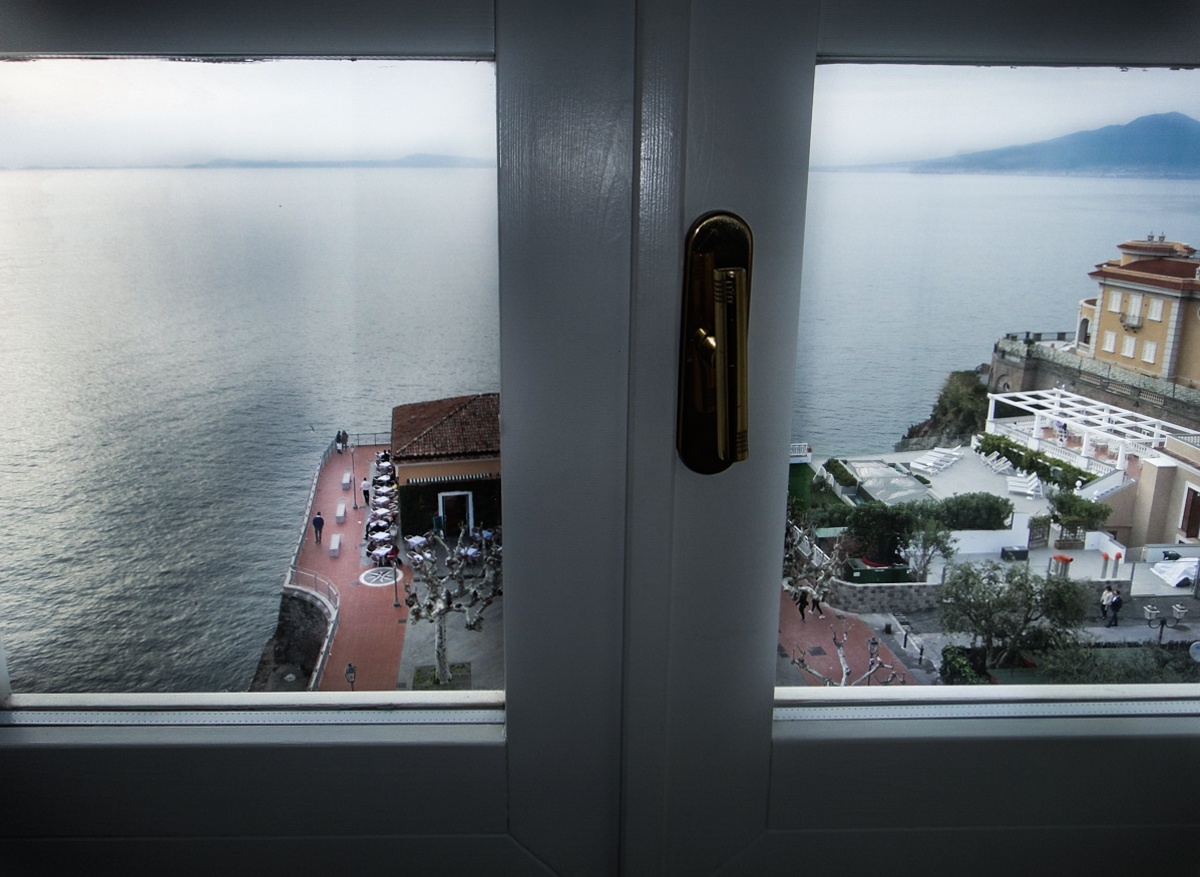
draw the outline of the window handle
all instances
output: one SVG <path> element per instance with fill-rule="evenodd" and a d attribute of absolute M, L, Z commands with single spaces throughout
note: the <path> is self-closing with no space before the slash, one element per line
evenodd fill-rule
<path fill-rule="evenodd" d="M 728 212 L 711 212 L 697 219 L 686 237 L 677 416 L 677 449 L 683 463 L 701 474 L 715 474 L 748 457 L 747 377 L 752 237 L 749 227 L 740 217 Z"/>

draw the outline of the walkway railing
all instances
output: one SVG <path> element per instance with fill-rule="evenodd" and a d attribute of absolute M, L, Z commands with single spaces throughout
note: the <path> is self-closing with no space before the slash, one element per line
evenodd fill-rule
<path fill-rule="evenodd" d="M 314 471 L 305 505 L 305 509 L 294 551 L 292 565 L 294 569 L 298 565 L 306 534 L 312 515 L 319 479 L 325 463 L 336 450 L 335 442 L 331 440 L 323 452 Z M 358 432 L 349 434 L 350 441 L 356 447 L 366 445 L 389 445 L 391 440 L 390 432 L 382 431 Z"/>
<path fill-rule="evenodd" d="M 336 585 L 328 579 L 312 571 L 301 569 L 293 565 L 289 569 L 287 578 L 284 583 L 284 591 L 293 590 L 299 591 L 321 607 L 328 619 L 327 632 L 308 685 L 308 690 L 315 691 L 319 685 L 338 624 L 340 605 L 340 597 Z"/>
<path fill-rule="evenodd" d="M 339 608 L 339 597 L 335 584 L 317 573 L 299 568 L 299 562 L 313 509 L 319 481 L 324 466 L 336 449 L 336 443 L 331 440 L 323 452 L 314 471 L 306 501 L 292 562 L 283 582 L 283 590 L 296 589 L 314 597 L 317 603 L 323 607 L 329 618 L 329 629 L 321 650 L 318 662 L 310 679 L 309 690 L 317 690 L 337 625 Z M 350 441 L 356 446 L 390 444 L 390 433 L 385 431 L 349 433 Z"/>

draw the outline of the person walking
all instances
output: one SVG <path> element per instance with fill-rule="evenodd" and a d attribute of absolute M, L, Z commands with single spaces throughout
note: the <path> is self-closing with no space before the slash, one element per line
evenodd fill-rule
<path fill-rule="evenodd" d="M 796 601 L 799 612 L 802 622 L 806 622 L 805 613 L 809 600 L 809 596 L 807 590 L 801 590 L 799 596 Z"/>
<path fill-rule="evenodd" d="M 320 512 L 318 510 L 312 521 L 312 525 L 315 536 L 315 542 L 319 545 L 322 541 L 322 533 L 325 521 Z"/>
<path fill-rule="evenodd" d="M 1106 585 L 1100 599 L 1102 618 L 1107 619 L 1109 607 L 1114 595 L 1114 591 L 1111 585 Z"/>
<path fill-rule="evenodd" d="M 1123 600 L 1120 593 L 1119 589 L 1115 589 L 1108 607 L 1110 615 L 1106 627 L 1114 627 L 1118 626 L 1119 612 L 1123 604 Z"/>
<path fill-rule="evenodd" d="M 369 478 L 364 476 L 360 486 L 363 497 L 364 505 L 370 506 L 370 482 Z"/>

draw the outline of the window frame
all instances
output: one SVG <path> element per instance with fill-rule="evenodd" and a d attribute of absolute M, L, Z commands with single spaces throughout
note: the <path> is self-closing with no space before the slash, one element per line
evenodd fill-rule
<path fill-rule="evenodd" d="M 1151 321 L 1161 322 L 1163 318 L 1164 302 L 1162 298 L 1156 297 L 1151 297 L 1148 302 L 1147 309 L 1147 319 Z"/>
<path fill-rule="evenodd" d="M 1144 340 L 1142 346 L 1142 352 L 1141 361 L 1148 364 L 1154 364 L 1157 357 L 1157 342 L 1150 340 Z"/>
<path fill-rule="evenodd" d="M 1116 353 L 1116 332 L 1111 330 L 1107 330 L 1103 332 L 1101 348 L 1103 352 L 1112 353 Z"/>
<path fill-rule="evenodd" d="M 548 0 L 496 0 L 501 143 L 502 428 L 506 439 L 537 434 L 546 443 L 504 458 L 527 477 L 533 507 L 506 515 L 506 563 L 520 554 L 530 591 L 505 595 L 508 681 L 504 728 L 365 725 L 304 726 L 0 727 L 0 767 L 18 782 L 0 800 L 0 852 L 27 862 L 70 843 L 102 866 L 146 854 L 196 867 L 236 858 L 240 869 L 310 867 L 314 852 L 380 869 L 402 859 L 412 872 L 464 872 L 464 863 L 528 873 L 769 873 L 795 867 L 877 867 L 881 856 L 918 858 L 927 869 L 950 870 L 985 853 L 997 872 L 1036 858 L 1045 869 L 1131 871 L 1153 847 L 1162 866 L 1189 867 L 1197 851 L 1171 789 L 1190 786 L 1200 715 L 1192 687 L 1149 686 L 1136 691 L 977 692 L 931 691 L 918 703 L 895 689 L 850 692 L 804 691 L 784 700 L 804 707 L 803 719 L 775 719 L 774 640 L 788 414 L 776 400 L 789 389 L 798 307 L 789 276 L 799 265 L 805 179 L 793 136 L 807 129 L 806 106 L 794 96 L 817 61 L 1158 65 L 1200 63 L 1200 22 L 1098 15 L 1091 6 L 953 0 L 759 5 L 708 0 L 602 3 L 566 10 Z M 673 456 L 673 402 L 682 234 L 697 210 L 742 205 L 756 234 L 751 460 L 710 479 L 683 472 Z M 397 39 L 385 3 L 354 3 L 357 37 L 335 27 L 339 18 L 297 14 L 298 3 L 193 7 L 168 21 L 131 2 L 121 15 L 72 3 L 57 20 L 28 0 L 3 0 L 9 15 L 0 46 L 70 53 L 108 44 L 135 53 L 150 32 L 179 53 L 343 53 Z M 548 523 L 543 505 L 585 459 L 582 489 L 596 491 L 600 539 L 562 515 L 548 522 L 552 539 L 519 538 Z M 906 807 L 881 807 L 875 789 L 903 764 L 921 764 L 921 778 L 898 791 Z M 1123 785 L 1121 806 L 1113 809 L 1110 782 L 1134 763 L 1146 782 Z M 544 375 L 543 355 L 521 345 L 546 339 L 563 373 Z M 1091 715 L 1044 713 L 1045 704 L 1093 705 Z M 961 803 L 982 791 L 989 801 L 986 821 Z M 729 608 L 728 580 L 750 583 Z M 318 813 L 322 838 L 295 817 Z M 704 563 L 704 545 L 723 546 L 714 563 Z M 290 813 L 278 812 L 277 790 L 287 789 Z M 1095 843 L 1120 830 L 1122 845 Z M 231 779 L 247 794 L 229 799 Z M 49 777 L 56 794 L 38 794 Z"/>

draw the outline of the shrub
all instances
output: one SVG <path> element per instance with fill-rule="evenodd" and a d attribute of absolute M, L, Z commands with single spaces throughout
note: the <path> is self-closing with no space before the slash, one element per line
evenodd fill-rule
<path fill-rule="evenodd" d="M 1047 457 L 1039 452 L 1033 451 L 1007 438 L 993 434 L 988 434 L 983 436 L 977 449 L 980 454 L 985 456 L 995 451 L 1009 460 L 1017 468 L 1037 474 L 1042 481 L 1073 489 L 1077 481 L 1087 483 L 1094 480 L 1097 476 L 1059 460 Z M 1060 471 L 1056 477 L 1051 473 L 1056 469 Z"/>
<path fill-rule="evenodd" d="M 944 683 L 950 685 L 967 685 L 988 684 L 990 680 L 988 676 L 978 671 L 972 661 L 971 653 L 966 647 L 951 645 L 945 647 L 942 652 L 942 664 L 940 670 L 940 674 Z"/>
<path fill-rule="evenodd" d="M 941 501 L 939 511 L 941 519 L 949 530 L 995 530 L 1006 529 L 1014 509 L 1011 499 L 984 492 L 950 496 Z"/>
<path fill-rule="evenodd" d="M 826 470 L 841 487 L 855 487 L 859 482 L 846 468 L 841 461 L 831 457 L 824 464 Z"/>

